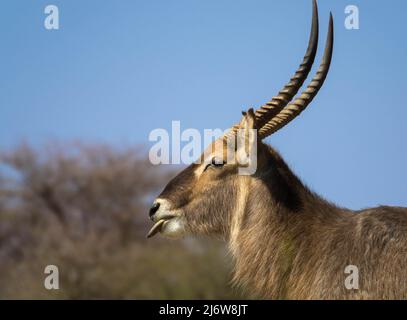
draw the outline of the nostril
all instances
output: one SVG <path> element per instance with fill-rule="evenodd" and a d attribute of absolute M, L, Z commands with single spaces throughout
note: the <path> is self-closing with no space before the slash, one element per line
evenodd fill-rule
<path fill-rule="evenodd" d="M 158 210 L 160 206 L 160 203 L 159 202 L 155 202 L 152 206 L 149 211 L 149 215 L 151 219 L 152 217 Z"/>

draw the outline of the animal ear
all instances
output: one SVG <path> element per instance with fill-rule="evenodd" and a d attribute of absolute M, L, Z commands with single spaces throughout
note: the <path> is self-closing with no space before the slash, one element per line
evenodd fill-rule
<path fill-rule="evenodd" d="M 249 175 L 254 173 L 257 167 L 257 125 L 255 115 L 252 107 L 246 112 L 242 112 L 243 116 L 240 122 L 237 132 L 236 159 L 238 163 L 239 167 L 239 173 Z"/>
<path fill-rule="evenodd" d="M 239 124 L 239 127 L 242 129 L 257 129 L 256 124 L 256 120 L 253 108 L 250 108 L 247 112 L 243 111 L 242 112 L 243 117 L 242 118 Z"/>

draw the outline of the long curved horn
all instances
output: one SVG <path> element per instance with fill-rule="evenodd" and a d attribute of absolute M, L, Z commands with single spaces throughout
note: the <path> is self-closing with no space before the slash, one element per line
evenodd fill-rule
<path fill-rule="evenodd" d="M 302 86 L 312 67 L 316 55 L 318 44 L 319 29 L 318 8 L 316 0 L 313 0 L 313 7 L 311 31 L 309 38 L 308 46 L 302 62 L 294 75 L 281 91 L 268 102 L 264 105 L 257 109 L 255 113 L 258 126 L 260 128 L 278 113 L 291 100 Z"/>
<path fill-rule="evenodd" d="M 333 33 L 333 20 L 332 13 L 330 13 L 329 26 L 324 54 L 318 70 L 311 82 L 299 97 L 285 107 L 259 130 L 259 138 L 262 139 L 270 135 L 280 129 L 301 113 L 306 108 L 316 95 L 323 84 L 329 70 L 332 56 L 334 38 Z"/>
<path fill-rule="evenodd" d="M 258 127 L 260 128 L 281 111 L 284 106 L 291 100 L 302 86 L 312 67 L 315 57 L 317 51 L 319 30 L 318 8 L 316 0 L 313 0 L 313 7 L 311 31 L 309 38 L 308 46 L 302 62 L 292 78 L 290 80 L 277 95 L 264 105 L 258 108 L 255 113 Z M 233 134 L 238 130 L 239 126 L 237 123 L 230 129 L 229 134 Z"/>

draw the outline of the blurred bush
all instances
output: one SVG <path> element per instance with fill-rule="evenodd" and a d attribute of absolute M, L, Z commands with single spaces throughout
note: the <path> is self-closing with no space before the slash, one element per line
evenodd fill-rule
<path fill-rule="evenodd" d="M 189 239 L 172 241 L 158 237 L 146 240 L 145 235 L 151 225 L 147 218 L 147 207 L 174 173 L 149 164 L 144 148 L 115 148 L 104 145 L 86 145 L 78 143 L 54 144 L 35 149 L 23 144 L 9 151 L 0 153 L 0 298 L 79 299 L 119 298 L 124 299 L 226 299 L 243 298 L 230 285 L 230 261 L 223 244 L 214 241 Z M 60 276 L 60 290 L 45 290 L 44 285 L 44 267 L 51 264 L 58 265 Z"/>

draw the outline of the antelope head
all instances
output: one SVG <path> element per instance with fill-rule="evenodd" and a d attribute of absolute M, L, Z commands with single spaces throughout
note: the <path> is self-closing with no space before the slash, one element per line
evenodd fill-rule
<path fill-rule="evenodd" d="M 225 135 L 215 141 L 206 149 L 197 162 L 190 165 L 170 181 L 154 202 L 149 212 L 149 216 L 155 223 L 148 235 L 148 238 L 159 232 L 168 237 L 179 237 L 189 234 L 205 234 L 218 236 L 227 239 L 233 236 L 233 231 L 243 213 L 248 193 L 256 191 L 252 189 L 261 182 L 261 177 L 267 174 L 278 161 L 279 157 L 270 147 L 262 142 L 263 139 L 285 126 L 305 109 L 316 95 L 323 84 L 328 72 L 332 56 L 333 42 L 333 20 L 330 14 L 328 34 L 324 54 L 318 70 L 308 86 L 297 98 L 293 99 L 305 81 L 310 71 L 316 55 L 318 42 L 318 11 L 316 1 L 313 0 L 313 8 L 312 23 L 308 46 L 302 62 L 294 75 L 281 91 L 268 102 L 256 110 L 250 109 L 244 112 L 240 122 L 232 127 Z M 253 167 L 257 169 L 249 174 L 242 174 L 241 168 Z M 250 154 L 250 150 L 255 152 L 254 158 Z"/>

